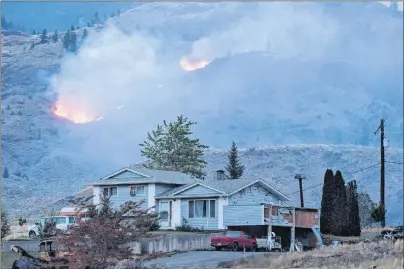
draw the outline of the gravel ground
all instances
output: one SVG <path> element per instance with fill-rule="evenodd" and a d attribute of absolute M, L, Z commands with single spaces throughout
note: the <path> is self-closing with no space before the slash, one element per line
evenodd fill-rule
<path fill-rule="evenodd" d="M 176 268 L 215 268 L 219 263 L 224 262 L 231 261 L 243 258 L 244 254 L 243 252 L 221 251 L 193 251 L 195 252 L 182 253 L 174 255 L 170 257 L 161 258 L 145 263 L 145 265 L 151 268 L 156 265 L 167 269 Z M 261 255 L 268 254 L 268 252 L 257 252 L 253 253 L 249 252 L 245 252 L 245 258 L 254 255 Z M 277 253 L 272 253 L 273 255 L 277 255 Z"/>

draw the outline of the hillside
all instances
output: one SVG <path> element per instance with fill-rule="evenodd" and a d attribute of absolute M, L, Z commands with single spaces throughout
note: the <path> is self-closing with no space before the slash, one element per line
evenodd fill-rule
<path fill-rule="evenodd" d="M 249 148 L 261 145 L 294 144 L 323 144 L 377 146 L 380 140 L 373 133 L 379 125 L 380 118 L 387 116 L 386 135 L 389 140 L 392 154 L 402 147 L 403 112 L 402 103 L 403 55 L 402 16 L 376 3 L 150 3 L 138 6 L 108 20 L 107 24 L 88 29 L 88 39 L 82 39 L 83 29 L 76 30 L 79 49 L 76 53 L 67 52 L 62 46 L 63 32 L 56 43 L 39 44 L 30 50 L 31 42 L 39 43 L 40 37 L 13 32 L 2 31 L 2 170 L 6 168 L 11 176 L 3 179 L 3 195 L 6 205 L 14 216 L 40 205 L 80 190 L 85 182 L 141 159 L 138 145 L 155 125 L 183 114 L 198 122 L 194 132 L 202 142 L 214 148 L 228 148 L 233 140 L 241 147 Z M 327 165 L 349 171 L 361 169 L 368 147 L 349 150 L 344 146 L 307 146 L 322 164 L 313 170 L 303 171 L 320 181 Z M 272 166 L 250 157 L 254 173 L 273 173 L 274 178 L 289 178 L 288 166 L 262 171 L 257 168 Z M 72 119 L 83 119 L 87 124 L 76 124 L 55 114 L 56 107 Z M 284 165 L 302 163 L 291 155 L 288 161 L 286 148 L 282 155 Z M 399 164 L 389 164 L 395 181 L 400 177 Z M 344 159 L 357 164 L 351 167 L 339 160 L 340 153 L 346 151 Z M 275 164 L 280 158 L 274 153 L 271 163 Z M 368 190 L 376 196 L 376 186 Z M 389 201 L 399 198 L 393 193 Z"/>

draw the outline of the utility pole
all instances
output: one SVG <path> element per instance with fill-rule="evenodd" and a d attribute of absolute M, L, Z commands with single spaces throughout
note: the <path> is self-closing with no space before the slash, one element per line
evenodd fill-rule
<path fill-rule="evenodd" d="M 300 198 L 301 207 L 304 208 L 304 200 L 303 195 L 302 180 L 305 178 L 302 175 L 298 174 L 296 176 L 295 174 L 295 179 L 298 179 L 299 181 Z"/>
<path fill-rule="evenodd" d="M 379 126 L 375 133 L 375 135 L 377 134 L 380 129 L 380 144 L 381 159 L 380 180 L 380 206 L 385 209 L 385 161 L 385 157 L 384 152 L 385 154 L 384 142 L 385 138 L 384 127 L 385 119 L 381 119 L 380 125 Z M 381 222 L 381 226 L 384 228 L 385 226 L 385 214 Z"/>

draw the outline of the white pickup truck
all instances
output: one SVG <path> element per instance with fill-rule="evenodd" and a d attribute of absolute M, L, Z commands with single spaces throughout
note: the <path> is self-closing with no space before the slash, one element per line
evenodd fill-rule
<path fill-rule="evenodd" d="M 73 216 L 52 216 L 48 217 L 42 217 L 39 222 L 32 225 L 28 227 L 28 234 L 30 238 L 35 238 L 40 235 L 40 227 L 44 227 L 46 222 L 56 222 L 56 231 L 59 232 L 63 232 L 67 231 L 69 226 L 77 224 L 76 223 L 76 218 Z"/>
<path fill-rule="evenodd" d="M 256 239 L 257 243 L 257 248 L 259 249 L 263 249 L 271 251 L 277 251 L 281 252 L 282 251 L 281 238 L 280 236 L 276 236 L 275 233 L 272 232 L 271 234 L 271 238 L 263 237 L 265 238 L 258 238 Z"/>

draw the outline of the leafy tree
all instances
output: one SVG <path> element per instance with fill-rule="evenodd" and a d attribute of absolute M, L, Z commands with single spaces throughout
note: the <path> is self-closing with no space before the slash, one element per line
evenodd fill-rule
<path fill-rule="evenodd" d="M 347 223 L 347 227 L 346 227 L 349 234 L 347 235 L 352 236 L 360 236 L 361 232 L 360 218 L 359 214 L 359 210 L 358 197 L 356 181 L 355 180 L 348 182 L 348 183 L 346 187 L 347 205 L 348 213 Z"/>
<path fill-rule="evenodd" d="M 53 35 L 52 34 L 52 39 L 54 43 L 58 41 L 58 32 L 56 29 Z"/>
<path fill-rule="evenodd" d="M 87 203 L 92 197 L 85 198 L 81 198 L 71 201 L 79 213 L 86 209 L 89 218 L 84 221 L 78 213 L 76 217 L 79 225 L 69 227 L 68 233 L 64 233 L 57 238 L 57 242 L 69 248 L 73 258 L 69 259 L 69 267 L 76 268 L 83 268 L 87 267 L 100 269 L 104 269 L 111 265 L 115 265 L 117 261 L 132 258 L 132 252 L 130 247 L 123 245 L 137 240 L 149 231 L 150 227 L 157 217 L 155 213 L 141 207 L 144 201 L 140 203 L 129 201 L 122 205 L 116 210 L 112 208 L 109 197 L 100 196 L 101 201 L 99 205 L 95 205 Z"/>
<path fill-rule="evenodd" d="M 384 219 L 386 214 L 386 210 L 383 205 L 378 204 L 380 205 L 376 205 L 372 210 L 371 216 L 374 221 L 374 222 L 379 223 Z"/>
<path fill-rule="evenodd" d="M 189 174 L 198 178 L 202 178 L 206 175 L 203 170 L 207 163 L 202 159 L 204 151 L 208 147 L 199 143 L 199 139 L 189 138 L 193 133 L 191 132 L 191 128 L 195 123 L 182 115 L 177 117 L 177 121 L 168 123 L 164 120 L 162 125 L 157 125 L 157 129 L 147 134 L 147 139 L 140 146 L 142 147 L 141 151 L 141 155 L 153 161 L 153 164 L 146 164 L 145 167 L 165 170 L 178 171 Z"/>
<path fill-rule="evenodd" d="M 331 169 L 327 169 L 324 176 L 324 180 L 322 194 L 321 208 L 320 221 L 320 229 L 321 233 L 326 234 L 330 234 L 332 230 L 332 221 L 333 199 L 333 194 L 331 190 L 332 184 L 333 184 L 334 176 L 333 172 Z"/>
<path fill-rule="evenodd" d="M 47 39 L 47 31 L 45 28 L 42 32 L 41 37 L 40 35 L 41 41 L 41 43 L 44 44 L 48 42 Z"/>
<path fill-rule="evenodd" d="M 6 166 L 3 172 L 3 178 L 9 178 L 9 174 L 8 169 Z"/>
<path fill-rule="evenodd" d="M 372 217 L 371 218 L 372 211 L 376 206 L 376 204 L 371 198 L 367 192 L 360 192 L 358 195 L 359 214 L 361 226 L 364 227 L 372 226 L 370 225 L 375 222 L 374 221 Z"/>
<path fill-rule="evenodd" d="M 236 145 L 235 142 L 232 142 L 232 146 L 228 154 L 228 159 L 229 163 L 226 167 L 227 172 L 229 173 L 229 177 L 232 179 L 237 179 L 241 177 L 243 175 L 245 167 L 240 163 L 238 155 L 238 150 Z"/>
<path fill-rule="evenodd" d="M 10 232 L 10 227 L 8 217 L 3 205 L 2 203 L 1 206 L 1 239 L 2 239 L 7 236 Z"/>

